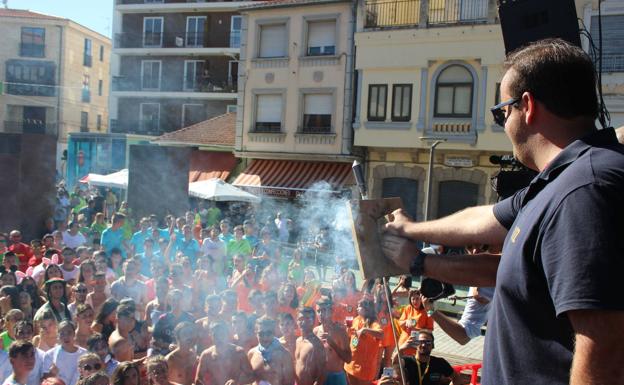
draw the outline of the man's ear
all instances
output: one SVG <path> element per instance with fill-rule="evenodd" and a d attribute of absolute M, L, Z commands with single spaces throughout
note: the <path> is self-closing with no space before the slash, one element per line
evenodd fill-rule
<path fill-rule="evenodd" d="M 538 112 L 537 110 L 538 106 L 537 101 L 534 97 L 530 92 L 524 92 L 521 98 L 522 105 L 524 103 L 525 117 L 525 124 L 529 125 L 534 123 Z"/>

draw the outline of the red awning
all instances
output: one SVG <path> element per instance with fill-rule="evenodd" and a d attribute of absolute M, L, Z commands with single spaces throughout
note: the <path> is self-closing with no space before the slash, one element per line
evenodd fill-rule
<path fill-rule="evenodd" d="M 353 184 L 351 164 L 347 163 L 279 160 L 261 160 L 254 160 L 248 168 L 237 177 L 233 184 L 238 187 L 244 188 L 253 192 L 284 197 L 295 197 L 297 193 L 320 188 L 324 191 L 339 193 L 343 190 L 345 185 Z M 327 182 L 330 186 L 313 186 L 316 182 Z"/>
<path fill-rule="evenodd" d="M 236 159 L 232 153 L 228 152 L 204 151 L 197 150 L 192 152 L 191 157 L 189 173 L 189 183 L 216 178 L 226 180 L 236 165 Z"/>

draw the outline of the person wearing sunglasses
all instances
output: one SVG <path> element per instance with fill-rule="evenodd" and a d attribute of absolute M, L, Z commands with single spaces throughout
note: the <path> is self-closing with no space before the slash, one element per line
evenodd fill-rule
<path fill-rule="evenodd" d="M 423 275 L 451 283 L 483 287 L 496 285 L 491 307 L 486 336 L 482 383 L 499 385 L 524 383 L 557 384 L 580 383 L 586 384 L 607 383 L 624 377 L 624 335 L 620 331 L 624 318 L 624 302 L 618 299 L 620 272 L 624 268 L 622 235 L 624 228 L 621 218 L 624 208 L 624 150 L 612 128 L 597 129 L 595 121 L 599 116 L 596 75 L 593 61 L 582 49 L 560 39 L 547 39 L 535 42 L 509 54 L 504 65 L 505 72 L 500 87 L 501 103 L 492 108 L 493 120 L 504 127 L 517 161 L 539 173 L 528 186 L 495 205 L 473 207 L 434 221 L 415 223 L 400 210 L 392 213 L 382 241 L 385 254 L 411 275 Z M 457 246 L 472 244 L 503 245 L 501 257 L 489 253 L 453 256 L 423 254 L 410 240 Z"/>
<path fill-rule="evenodd" d="M 99 356 L 95 353 L 90 352 L 83 355 L 79 358 L 78 363 L 78 368 L 81 380 L 91 375 L 104 369 L 104 366 Z"/>
<path fill-rule="evenodd" d="M 417 332 L 417 335 L 412 336 L 404 343 L 399 347 L 399 351 L 404 361 L 405 375 L 408 383 L 414 385 L 418 384 L 423 385 L 446 384 L 450 381 L 454 384 L 459 383 L 459 374 L 455 372 L 447 360 L 443 358 L 432 356 L 432 351 L 434 348 L 434 336 L 431 331 L 424 329 Z M 406 353 L 411 349 L 416 349 L 414 356 Z"/>

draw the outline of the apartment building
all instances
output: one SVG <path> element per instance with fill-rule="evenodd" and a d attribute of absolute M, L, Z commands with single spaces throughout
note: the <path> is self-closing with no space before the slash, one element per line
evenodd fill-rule
<path fill-rule="evenodd" d="M 367 175 L 372 197 L 400 196 L 408 212 L 418 220 L 441 217 L 469 206 L 494 202 L 497 197 L 491 188 L 492 178 L 500 169 L 489 161 L 490 155 L 511 154 L 511 145 L 501 127 L 494 124 L 489 109 L 499 101 L 499 83 L 503 73 L 502 65 L 505 53 L 495 0 L 363 0 L 358 8 L 358 23 L 355 41 L 357 52 L 356 66 L 359 94 L 354 123 L 354 145 L 366 148 Z M 624 39 L 623 7 L 621 2 L 607 1 L 603 2 L 603 88 L 614 126 L 624 125 L 622 43 Z M 596 38 L 597 2 L 576 0 L 577 14 Z M 429 161 L 432 152 L 431 193 L 427 193 Z"/>
<path fill-rule="evenodd" d="M 66 147 L 68 134 L 72 132 L 107 132 L 108 122 L 109 60 L 111 43 L 109 39 L 73 21 L 32 11 L 0 8 L 0 33 L 4 38 L 4 42 L 0 47 L 0 79 L 3 83 L 3 92 L 0 96 L 0 132 L 17 134 L 26 133 L 46 134 L 56 137 L 58 142 L 57 163 L 60 167 L 61 154 Z"/>
<path fill-rule="evenodd" d="M 240 48 L 241 18 L 238 12 L 239 7 L 252 2 L 218 2 L 195 0 L 115 0 L 113 22 L 114 44 L 112 60 L 112 89 L 110 103 L 112 133 L 131 133 L 149 135 L 158 135 L 176 130 L 224 113 L 234 111 L 237 103 L 238 60 Z"/>
<path fill-rule="evenodd" d="M 352 135 L 353 61 L 353 35 L 355 24 L 354 8 L 350 1 L 330 0 L 273 1 L 242 8 L 241 66 L 239 80 L 239 102 L 236 132 L 236 156 L 243 159 L 248 166 L 233 183 L 252 192 L 284 198 L 293 198 L 310 188 L 314 183 L 322 180 L 330 182 L 330 189 L 339 194 L 350 175 Z"/>

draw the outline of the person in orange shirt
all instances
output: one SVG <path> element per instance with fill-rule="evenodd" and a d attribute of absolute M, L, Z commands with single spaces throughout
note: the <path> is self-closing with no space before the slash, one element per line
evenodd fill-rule
<path fill-rule="evenodd" d="M 238 254 L 233 256 L 233 260 L 234 268 L 228 284 L 229 287 L 237 293 L 238 301 L 238 309 L 245 312 L 250 313 L 254 310 L 250 306 L 247 299 L 249 292 L 253 287 L 254 280 L 253 277 L 253 272 L 250 268 L 245 268 L 245 260 L 244 256 Z"/>
<path fill-rule="evenodd" d="M 401 345 L 408 340 L 412 331 L 417 331 L 422 329 L 433 330 L 434 326 L 433 318 L 428 316 L 423 304 L 420 291 L 416 289 L 412 289 L 409 293 L 409 302 L 410 304 L 404 307 L 400 318 L 399 323 L 401 330 L 401 334 L 399 338 L 399 345 Z M 411 355 L 415 354 L 416 350 L 411 348 L 405 354 Z"/>
<path fill-rule="evenodd" d="M 384 367 L 388 367 L 392 366 L 392 355 L 396 346 L 392 329 L 393 326 L 398 336 L 401 330 L 398 326 L 398 320 L 395 316 L 394 311 L 394 299 L 391 298 L 392 313 L 388 312 L 387 298 L 385 289 L 381 282 L 378 280 L 375 284 L 373 291 L 374 300 L 377 317 L 384 333 L 384 336 L 380 344 L 383 350 L 381 359 Z"/>
<path fill-rule="evenodd" d="M 381 352 L 380 344 L 383 338 L 384 334 L 380 325 L 376 319 L 376 314 L 374 304 L 371 299 L 365 298 L 358 302 L 357 309 L 358 316 L 354 318 L 352 325 L 348 330 L 350 338 L 350 346 L 352 358 L 350 362 L 345 364 L 344 368 L 347 374 L 349 385 L 370 385 L 377 377 L 379 370 L 379 359 Z"/>
<path fill-rule="evenodd" d="M 286 313 L 291 314 L 294 320 L 297 315 L 297 310 L 299 306 L 299 299 L 297 293 L 296 288 L 293 283 L 285 282 L 280 287 L 277 294 L 278 296 L 278 313 Z"/>
<path fill-rule="evenodd" d="M 356 281 L 355 274 L 349 270 L 343 274 L 341 278 L 343 285 L 346 289 L 346 294 L 341 302 L 345 304 L 348 317 L 349 316 L 357 316 L 357 306 L 358 302 L 362 297 L 362 293 L 357 289 L 356 285 Z"/>

